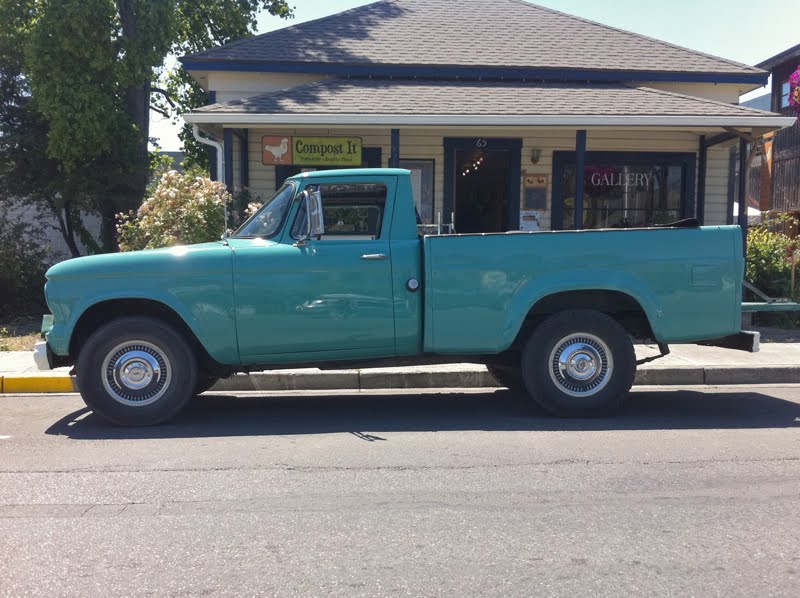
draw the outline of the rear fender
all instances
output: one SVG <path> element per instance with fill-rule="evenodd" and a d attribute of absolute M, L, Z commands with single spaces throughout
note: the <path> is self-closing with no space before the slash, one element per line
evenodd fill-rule
<path fill-rule="evenodd" d="M 512 301 L 502 334 L 502 343 L 505 350 L 509 348 L 517 337 L 528 315 L 537 303 L 548 296 L 560 293 L 573 291 L 613 291 L 628 295 L 639 304 L 648 319 L 656 340 L 660 340 L 663 330 L 663 306 L 647 284 L 637 277 L 623 271 L 597 270 L 580 272 L 570 271 L 567 277 L 556 272 L 542 277 L 534 277 L 518 291 Z"/>

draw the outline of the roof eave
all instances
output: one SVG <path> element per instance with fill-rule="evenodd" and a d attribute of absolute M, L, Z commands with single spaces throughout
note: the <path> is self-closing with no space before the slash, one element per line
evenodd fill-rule
<path fill-rule="evenodd" d="M 792 60 L 796 58 L 800 58 L 800 44 L 798 44 L 779 53 L 757 64 L 756 67 L 766 70 L 771 71 L 777 66 L 784 62 Z"/>
<path fill-rule="evenodd" d="M 563 116 L 553 115 L 447 115 L 371 114 L 283 114 L 195 112 L 183 115 L 185 122 L 192 124 L 238 125 L 320 125 L 339 126 L 370 125 L 391 127 L 404 126 L 564 126 L 587 127 L 607 126 L 622 127 L 753 127 L 776 130 L 791 126 L 795 123 L 796 117 L 760 115 L 726 116 L 637 116 L 616 115 L 612 116 L 582 115 Z"/>
<path fill-rule="evenodd" d="M 762 70 L 754 72 L 697 72 L 675 71 L 607 70 L 530 67 L 501 67 L 458 65 L 425 65 L 403 64 L 301 62 L 272 62 L 229 60 L 198 60 L 185 56 L 179 59 L 186 71 L 257 72 L 308 74 L 365 77 L 388 77 L 458 79 L 519 79 L 549 81 L 647 81 L 670 82 L 727 83 L 766 85 L 770 73 Z"/>

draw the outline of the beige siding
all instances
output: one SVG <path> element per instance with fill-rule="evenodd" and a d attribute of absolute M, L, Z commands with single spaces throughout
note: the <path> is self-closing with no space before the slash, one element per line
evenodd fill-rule
<path fill-rule="evenodd" d="M 325 79 L 325 76 L 303 74 L 263 73 L 209 72 L 205 89 L 216 91 L 216 102 L 236 101 L 256 95 L 288 89 L 301 85 Z"/>
<path fill-rule="evenodd" d="M 552 178 L 553 152 L 575 150 L 575 131 L 566 129 L 546 129 L 538 128 L 516 129 L 514 134 L 507 130 L 489 129 L 464 129 L 450 130 L 440 129 L 400 129 L 401 159 L 434 159 L 435 163 L 434 213 L 441 211 L 444 188 L 444 159 L 443 138 L 448 137 L 496 137 L 523 138 L 521 169 L 530 173 L 544 173 Z M 275 167 L 261 165 L 261 136 L 266 135 L 278 135 L 361 136 L 364 147 L 381 147 L 383 166 L 387 166 L 390 154 L 390 130 L 366 129 L 274 129 L 251 129 L 249 140 L 250 187 L 254 195 L 268 197 L 275 191 Z M 588 151 L 697 152 L 699 136 L 697 132 L 592 129 L 587 132 L 587 147 Z M 706 203 L 706 224 L 724 224 L 727 200 L 728 154 L 727 145 L 709 149 Z M 547 195 L 547 206 L 542 223 L 545 229 L 549 228 L 552 208 L 552 180 Z M 234 151 L 234 176 L 239 177 L 239 153 Z M 530 162 L 533 149 L 542 150 L 537 164 Z M 443 214 L 443 219 L 449 222 L 449 216 Z"/>
<path fill-rule="evenodd" d="M 707 156 L 707 174 L 706 191 L 705 224 L 714 225 L 727 224 L 728 187 L 730 144 L 723 144 L 709 148 Z"/>
<path fill-rule="evenodd" d="M 759 87 L 755 85 L 700 83 L 649 82 L 641 83 L 642 86 L 688 95 L 689 95 L 731 104 L 739 104 L 739 96 Z"/>

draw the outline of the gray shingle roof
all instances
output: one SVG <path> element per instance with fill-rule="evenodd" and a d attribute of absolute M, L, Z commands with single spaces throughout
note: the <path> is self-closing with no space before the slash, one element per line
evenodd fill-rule
<path fill-rule="evenodd" d="M 746 74 L 761 74 L 760 69 L 678 46 L 518 0 L 383 0 L 328 17 L 296 25 L 187 56 L 183 60 L 270 63 L 314 63 L 364 65 L 426 65 L 615 71 Z"/>
<path fill-rule="evenodd" d="M 288 90 L 255 96 L 245 100 L 207 105 L 194 111 L 198 114 L 335 114 L 454 115 L 655 116 L 779 116 L 765 111 L 655 89 L 617 84 L 555 84 L 468 82 L 436 82 L 412 80 L 385 80 L 330 79 Z"/>

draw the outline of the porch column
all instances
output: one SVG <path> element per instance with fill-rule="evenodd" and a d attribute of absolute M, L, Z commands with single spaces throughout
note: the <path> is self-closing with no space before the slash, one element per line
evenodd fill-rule
<path fill-rule="evenodd" d="M 747 169 L 747 142 L 744 138 L 740 138 L 739 147 L 739 171 L 738 192 L 739 196 L 738 219 L 738 225 L 742 228 L 743 246 L 746 256 L 747 224 L 748 224 L 747 213 L 747 204 L 746 191 L 748 174 Z"/>
<path fill-rule="evenodd" d="M 585 155 L 586 151 L 586 130 L 578 130 L 576 133 L 576 187 L 575 194 L 574 223 L 575 229 L 583 229 L 584 188 Z"/>
<path fill-rule="evenodd" d="M 241 129 L 240 142 L 240 181 L 242 187 L 249 187 L 249 129 Z"/>
<path fill-rule="evenodd" d="M 389 165 L 390 168 L 399 168 L 400 154 L 400 133 L 399 129 L 391 129 L 391 143 Z"/>
<path fill-rule="evenodd" d="M 706 179 L 707 173 L 707 153 L 708 149 L 706 143 L 706 135 L 701 135 L 699 139 L 698 158 L 697 192 L 696 195 L 696 218 L 701 225 L 704 225 L 705 205 Z"/>
<path fill-rule="evenodd" d="M 228 128 L 223 130 L 223 152 L 224 182 L 229 192 L 232 192 L 233 188 L 233 130 Z"/>
<path fill-rule="evenodd" d="M 222 156 L 218 156 L 215 148 L 208 146 L 209 157 L 210 179 L 213 181 L 217 181 L 218 177 L 218 160 L 222 158 Z M 216 93 L 213 89 L 208 92 L 208 101 L 210 105 L 216 103 Z"/>

